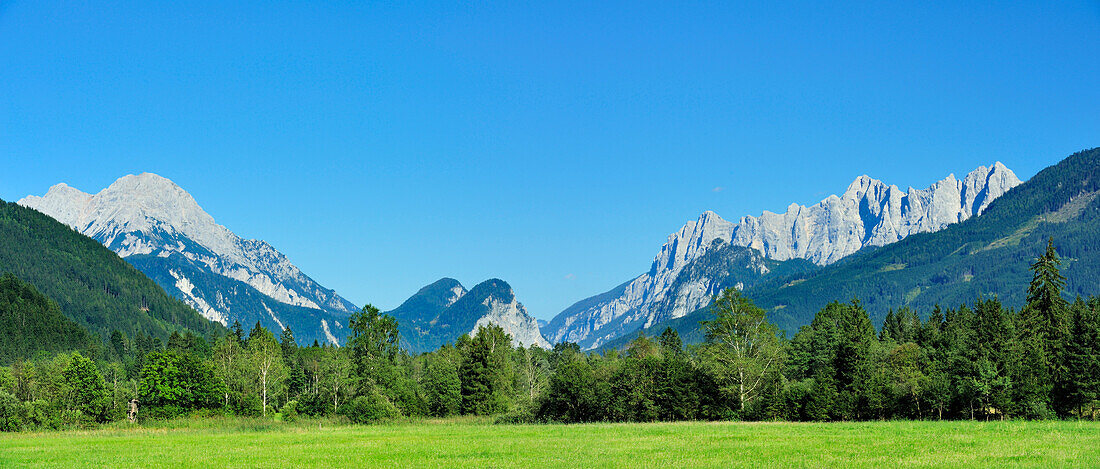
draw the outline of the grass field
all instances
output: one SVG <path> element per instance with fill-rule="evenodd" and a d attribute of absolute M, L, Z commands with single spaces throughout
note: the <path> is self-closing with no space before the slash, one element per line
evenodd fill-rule
<path fill-rule="evenodd" d="M 0 467 L 347 467 L 370 466 L 407 467 L 974 467 L 1100 467 L 1100 422 L 884 422 L 815 424 L 793 423 L 676 423 L 561 425 L 491 425 L 475 421 L 426 422 L 369 426 L 328 426 L 316 423 L 289 425 L 230 423 L 153 428 L 114 428 L 84 431 L 0 435 Z"/>

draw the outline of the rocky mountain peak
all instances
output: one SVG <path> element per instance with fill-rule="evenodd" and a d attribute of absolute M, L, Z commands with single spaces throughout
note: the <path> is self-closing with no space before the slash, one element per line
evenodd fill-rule
<path fill-rule="evenodd" d="M 499 326 L 512 337 L 513 343 L 519 346 L 527 346 L 536 345 L 545 349 L 551 348 L 551 344 L 541 334 L 537 321 L 530 315 L 522 304 L 517 301 L 513 290 L 507 283 L 499 279 L 490 279 L 474 287 L 464 299 L 469 298 L 480 299 L 480 303 L 486 310 L 485 314 L 477 320 L 470 332 L 474 336 L 479 328 L 490 324 Z"/>
<path fill-rule="evenodd" d="M 121 177 L 95 195 L 90 195 L 63 184 L 54 185 L 43 197 L 29 196 L 19 201 L 20 205 L 36 209 L 102 243 L 122 257 L 149 256 L 167 260 L 154 266 L 145 262 L 147 275 L 163 283 L 162 287 L 193 306 L 209 319 L 225 324 L 240 316 L 257 315 L 269 319 L 280 328 L 288 318 L 277 318 L 258 295 L 288 305 L 329 312 L 336 318 L 345 317 L 356 309 L 354 305 L 307 277 L 281 253 L 262 240 L 243 239 L 215 221 L 188 192 L 167 178 L 147 172 Z M 246 284 L 262 295 L 219 290 L 213 285 L 201 286 L 196 278 L 183 277 L 182 271 L 197 268 L 196 274 L 210 274 Z M 233 312 L 234 304 L 248 304 L 247 311 Z M 169 260 L 174 263 L 170 269 L 166 264 Z M 232 301 L 240 293 L 239 303 Z"/>
<path fill-rule="evenodd" d="M 487 297 L 491 296 L 506 301 L 512 301 L 514 298 L 514 292 L 511 286 L 506 282 L 500 279 L 493 278 L 483 281 L 472 288 L 467 294 L 476 297 Z"/>
<path fill-rule="evenodd" d="M 90 197 L 90 194 L 85 193 L 64 183 L 59 183 L 50 187 L 47 193 L 46 197 L 64 197 L 69 198 Z"/>
<path fill-rule="evenodd" d="M 764 211 L 758 216 L 743 216 L 736 224 L 726 221 L 712 211 L 706 211 L 696 220 L 689 221 L 669 237 L 655 258 L 648 272 L 608 292 L 579 302 L 562 312 L 550 322 L 545 332 L 553 342 L 573 341 L 591 349 L 610 338 L 604 329 L 629 332 L 624 324 L 645 325 L 679 316 L 709 300 L 709 295 L 717 286 L 713 277 L 680 279 L 683 270 L 708 253 L 725 245 L 750 248 L 775 261 L 804 259 L 818 265 L 833 263 L 865 247 L 890 244 L 915 233 L 936 231 L 982 213 L 991 202 L 1022 182 L 1000 162 L 988 167 L 979 167 L 960 180 L 950 175 L 926 188 L 903 190 L 866 175 L 858 176 L 840 196 L 831 195 L 811 207 L 791 203 L 783 214 Z M 674 284 L 690 286 L 672 292 Z"/>
<path fill-rule="evenodd" d="M 524 346 L 537 345 L 547 349 L 551 345 L 541 334 L 538 323 L 517 299 L 511 285 L 500 279 L 490 279 L 480 283 L 468 291 L 455 279 L 443 278 L 421 289 L 397 308 L 386 313 L 397 318 L 403 345 L 413 352 L 430 351 L 445 343 L 450 343 L 463 334 L 476 334 L 479 327 L 492 324 L 502 327 L 512 338 L 514 344 Z"/>
<path fill-rule="evenodd" d="M 888 187 L 882 181 L 872 178 L 867 175 L 861 175 L 854 180 L 848 187 L 840 198 L 846 200 L 856 200 L 865 197 L 869 192 L 880 193 Z M 792 206 L 797 206 L 797 204 L 792 204 Z"/>
<path fill-rule="evenodd" d="M 706 211 L 695 221 L 690 221 L 677 232 L 669 236 L 667 241 L 653 261 L 651 268 L 652 273 L 662 270 L 677 270 L 689 260 L 699 256 L 715 238 L 728 238 L 734 224 L 724 219 L 712 211 Z"/>

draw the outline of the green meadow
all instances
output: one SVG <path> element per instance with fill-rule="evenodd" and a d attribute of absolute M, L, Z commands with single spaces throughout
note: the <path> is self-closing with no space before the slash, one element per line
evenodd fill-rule
<path fill-rule="evenodd" d="M 693 422 L 633 424 L 524 425 L 495 425 L 475 420 L 423 421 L 364 426 L 333 425 L 315 422 L 288 424 L 241 420 L 224 422 L 169 423 L 156 427 L 108 427 L 94 430 L 0 435 L 0 467 L 558 467 L 1084 467 L 1100 467 L 1100 423 L 1067 421 L 949 422 L 774 423 Z"/>

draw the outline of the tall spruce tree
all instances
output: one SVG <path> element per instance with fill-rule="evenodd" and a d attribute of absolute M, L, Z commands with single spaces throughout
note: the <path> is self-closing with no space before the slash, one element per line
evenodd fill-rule
<path fill-rule="evenodd" d="M 1064 354 L 1065 360 L 1066 374 L 1069 378 L 1064 388 L 1063 405 L 1075 414 L 1079 419 L 1092 413 L 1087 411 L 1096 409 L 1097 401 L 1100 397 L 1100 301 L 1093 299 L 1087 303 L 1078 298 L 1071 308 L 1072 318 Z"/>
<path fill-rule="evenodd" d="M 508 397 L 511 393 L 512 375 L 511 362 L 507 359 L 512 350 L 510 336 L 499 326 L 490 324 L 489 326 L 479 326 L 477 333 L 468 343 L 464 361 L 460 367 L 462 402 L 462 409 L 465 414 L 487 415 L 508 410 Z"/>
<path fill-rule="evenodd" d="M 1049 351 L 1056 350 L 1063 335 L 1067 321 L 1068 302 L 1063 298 L 1062 294 L 1067 280 L 1060 272 L 1061 260 L 1058 255 L 1051 237 L 1045 252 L 1031 265 L 1030 269 L 1034 274 L 1028 289 L 1027 303 L 1026 310 L 1032 323 L 1027 325 L 1037 327 L 1037 332 L 1043 335 L 1044 347 Z"/>
<path fill-rule="evenodd" d="M 1024 402 L 1031 417 L 1048 417 L 1051 410 L 1064 414 L 1065 408 L 1064 395 L 1068 377 L 1065 371 L 1063 355 L 1069 305 L 1062 295 L 1066 280 L 1060 271 L 1061 261 L 1057 254 L 1052 238 L 1049 238 L 1046 250 L 1030 267 L 1034 277 L 1028 287 L 1027 303 L 1022 314 L 1024 332 L 1020 340 L 1025 349 L 1025 365 L 1022 370 L 1029 370 L 1033 378 L 1023 383 Z"/>

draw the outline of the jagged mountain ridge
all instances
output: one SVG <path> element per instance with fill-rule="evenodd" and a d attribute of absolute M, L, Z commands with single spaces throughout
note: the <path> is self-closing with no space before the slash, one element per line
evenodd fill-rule
<path fill-rule="evenodd" d="M 719 284 L 737 284 L 727 276 L 700 283 L 701 279 L 679 278 L 685 267 L 704 256 L 718 241 L 759 251 L 765 258 L 780 261 L 803 259 L 818 265 L 829 265 L 867 246 L 884 246 L 916 233 L 936 231 L 982 213 L 991 202 L 1022 182 L 999 161 L 990 167 L 979 167 L 960 180 L 951 175 L 923 190 L 910 188 L 906 191 L 866 176 L 857 177 L 841 196 L 833 195 L 810 207 L 792 204 L 784 215 L 765 211 L 760 217 L 745 216 L 733 224 L 709 210 L 670 236 L 654 260 L 648 272 L 610 291 L 574 304 L 555 317 L 544 330 L 550 342 L 575 341 L 590 350 L 621 334 L 688 314 L 709 302 L 710 297 L 700 292 L 713 292 Z M 672 284 L 697 284 L 691 291 L 672 290 Z"/>
<path fill-rule="evenodd" d="M 829 302 L 858 299 L 877 325 L 890 309 L 907 307 L 926 317 L 936 306 L 951 308 L 983 298 L 996 298 L 1008 307 L 1019 308 L 1025 304 L 1028 284 L 1032 276 L 1029 267 L 1036 257 L 1044 253 L 1048 239 L 1052 239 L 1062 260 L 1062 273 L 1067 277 L 1066 297 L 1093 295 L 1100 280 L 1100 249 L 1096 241 L 1100 232 L 1100 147 L 1076 153 L 1043 170 L 996 201 L 978 216 L 936 232 L 920 234 L 877 249 L 864 250 L 846 259 L 804 275 L 774 278 L 745 290 L 744 294 L 769 312 L 769 318 L 790 335 L 811 321 L 814 314 Z M 698 322 L 714 317 L 708 308 L 701 308 L 685 316 L 654 324 L 642 332 L 648 335 L 660 334 L 667 326 L 677 330 L 687 343 L 704 340 Z M 626 345 L 627 337 L 621 337 L 606 344 L 607 349 Z"/>
<path fill-rule="evenodd" d="M 204 317 L 226 325 L 237 319 L 247 326 L 253 318 L 278 331 L 287 323 L 301 323 L 288 315 L 302 312 L 298 308 L 317 310 L 330 324 L 319 323 L 294 330 L 300 340 L 316 339 L 336 343 L 344 334 L 334 328 L 336 321 L 348 317 L 356 308 L 353 304 L 306 276 L 283 255 L 264 241 L 241 238 L 220 224 L 200 207 L 191 195 L 170 180 L 151 173 L 124 176 L 95 195 L 88 194 L 62 183 L 51 187 L 44 197 L 29 196 L 19 201 L 20 205 L 36 209 L 102 243 L 123 258 L 136 260 L 146 256 L 162 258 L 162 262 L 143 262 L 138 266 L 149 269 L 146 273 L 168 291 L 197 309 Z M 183 275 L 185 271 L 207 273 L 222 277 L 235 288 L 224 290 L 195 288 L 196 283 L 211 285 L 218 282 L 201 282 Z M 260 295 L 242 293 L 242 286 L 255 290 Z M 262 296 L 271 301 L 255 301 Z"/>
<path fill-rule="evenodd" d="M 541 334 L 537 321 L 529 315 L 523 305 L 518 302 L 512 289 L 505 281 L 491 278 L 467 291 L 456 279 L 443 278 L 421 289 L 397 308 L 386 313 L 397 318 L 402 346 L 412 353 L 431 351 L 446 343 L 451 343 L 464 334 L 473 334 L 480 326 L 494 324 L 503 328 L 512 338 L 514 345 L 549 348 L 550 344 Z"/>

